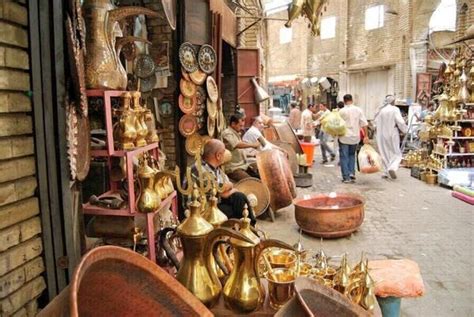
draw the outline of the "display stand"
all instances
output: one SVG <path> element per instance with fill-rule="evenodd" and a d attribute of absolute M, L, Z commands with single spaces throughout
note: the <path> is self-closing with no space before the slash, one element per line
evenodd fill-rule
<path fill-rule="evenodd" d="M 453 151 L 454 144 L 447 144 L 447 151 L 444 153 L 439 152 L 441 151 L 433 150 L 433 154 L 444 158 L 444 169 L 450 168 L 448 165 L 448 160 L 455 158 L 466 157 L 470 158 L 474 158 L 474 152 L 470 152 L 467 147 L 463 153 Z M 459 131 L 454 130 L 452 136 L 439 136 L 436 138 L 443 140 L 450 140 L 463 142 L 470 141 L 474 142 L 474 135 L 468 136 L 464 136 L 460 135 Z M 474 127 L 474 119 L 462 119 L 460 120 L 448 121 L 453 124 L 450 126 L 461 126 L 465 127 L 470 125 L 470 126 Z M 468 111 L 474 111 L 474 103 L 463 103 L 464 107 L 468 108 Z"/>
<path fill-rule="evenodd" d="M 112 209 L 96 206 L 89 203 L 83 204 L 83 213 L 89 215 L 115 216 L 128 217 L 146 217 L 146 233 L 148 245 L 148 258 L 156 263 L 155 236 L 155 232 L 154 217 L 161 211 L 171 206 L 172 213 L 177 217 L 177 198 L 176 191 L 172 192 L 167 198 L 162 201 L 158 209 L 151 213 L 141 213 L 137 211 L 136 204 L 135 181 L 133 169 L 133 163 L 134 157 L 146 152 L 150 152 L 155 159 L 158 159 L 158 142 L 152 143 L 145 146 L 136 148 L 132 150 L 123 150 L 115 149 L 113 134 L 112 107 L 111 98 L 117 97 L 121 97 L 125 91 L 97 90 L 87 90 L 88 97 L 98 97 L 104 99 L 105 124 L 106 128 L 106 150 L 91 150 L 92 157 L 102 157 L 107 158 L 109 171 L 110 172 L 112 167 L 111 162 L 112 157 L 126 157 L 126 173 L 128 193 L 128 199 L 126 207 L 119 209 Z M 98 197 L 108 196 L 117 192 L 119 183 L 114 181 L 110 180 L 110 190 Z"/>

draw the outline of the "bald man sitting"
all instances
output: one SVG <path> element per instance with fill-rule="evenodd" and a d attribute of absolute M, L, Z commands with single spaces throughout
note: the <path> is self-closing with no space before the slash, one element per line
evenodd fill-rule
<path fill-rule="evenodd" d="M 256 221 L 254 214 L 246 195 L 240 192 L 235 189 L 227 176 L 220 167 L 224 164 L 224 159 L 225 147 L 224 143 L 216 139 L 212 139 L 205 144 L 202 156 L 202 168 L 204 172 L 208 172 L 214 175 L 220 187 L 224 186 L 224 191 L 219 196 L 218 208 L 225 213 L 228 218 L 235 218 L 239 219 L 243 217 L 244 206 L 247 205 L 249 212 L 249 216 L 252 225 L 255 225 Z M 199 182 L 199 175 L 197 166 L 194 164 L 191 170 L 194 181 Z"/>

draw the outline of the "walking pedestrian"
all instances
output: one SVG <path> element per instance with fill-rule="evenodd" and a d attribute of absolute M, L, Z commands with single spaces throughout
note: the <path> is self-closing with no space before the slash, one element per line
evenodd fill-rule
<path fill-rule="evenodd" d="M 383 168 L 383 178 L 388 178 L 388 174 L 393 179 L 397 179 L 396 172 L 399 167 L 402 157 L 400 146 L 400 137 L 399 130 L 403 133 L 407 133 L 408 127 L 403 119 L 399 108 L 394 105 L 396 99 L 391 95 L 387 95 L 385 98 L 384 103 L 378 110 L 374 118 L 376 129 L 376 139 L 379 152 L 382 158 Z"/>
<path fill-rule="evenodd" d="M 320 139 L 320 144 L 322 156 L 322 164 L 328 163 L 327 154 L 331 155 L 330 156 L 330 160 L 332 161 L 334 160 L 336 155 L 335 154 L 331 148 L 329 147 L 327 143 L 328 135 L 320 128 L 318 136 L 319 141 Z M 330 113 L 325 104 L 321 103 L 319 106 L 319 111 L 317 114 L 317 119 L 319 122 L 324 119 L 324 117 Z"/>
<path fill-rule="evenodd" d="M 303 134 L 303 141 L 306 142 L 311 142 L 312 137 L 315 136 L 315 121 L 312 116 L 316 113 L 317 109 L 316 105 L 314 104 L 309 104 L 307 108 L 302 112 L 301 121 L 301 126 Z"/>
<path fill-rule="evenodd" d="M 364 130 L 364 135 L 363 143 L 367 144 L 369 141 L 367 130 L 368 123 L 362 110 L 353 104 L 353 100 L 352 95 L 347 94 L 343 97 L 344 103 L 344 107 L 339 111 L 341 116 L 345 121 L 347 130 L 345 135 L 339 138 L 339 150 L 342 179 L 343 183 L 355 183 L 355 158 L 357 145 L 360 141 L 360 128 Z"/>

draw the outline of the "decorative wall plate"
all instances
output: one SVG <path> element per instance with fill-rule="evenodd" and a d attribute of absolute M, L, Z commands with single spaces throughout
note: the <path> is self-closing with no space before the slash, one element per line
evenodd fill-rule
<path fill-rule="evenodd" d="M 155 73 L 154 73 L 150 76 L 145 78 L 141 78 L 137 79 L 140 81 L 140 91 L 143 92 L 150 92 L 155 86 L 157 81 Z"/>
<path fill-rule="evenodd" d="M 179 51 L 179 56 L 180 62 L 182 66 L 186 71 L 190 73 L 195 71 L 198 69 L 198 65 L 196 55 L 197 57 L 196 51 L 194 47 L 191 43 L 186 42 L 182 44 L 181 45 Z"/>
<path fill-rule="evenodd" d="M 206 80 L 206 83 L 207 93 L 209 97 L 214 103 L 218 101 L 219 94 L 217 85 L 213 77 L 212 76 L 208 76 Z"/>
<path fill-rule="evenodd" d="M 184 80 L 186 79 L 181 79 L 180 84 L 180 90 L 182 94 L 186 97 L 191 97 L 195 95 L 196 93 L 196 85 L 190 81 Z"/>
<path fill-rule="evenodd" d="M 196 94 L 197 98 L 197 103 L 199 104 L 203 104 L 205 103 L 207 98 L 207 94 L 205 88 L 201 86 L 197 86 L 197 90 Z"/>
<path fill-rule="evenodd" d="M 181 69 L 181 73 L 182 77 L 186 80 L 189 81 L 191 80 L 189 76 L 189 74 L 182 66 Z"/>
<path fill-rule="evenodd" d="M 198 127 L 197 124 L 196 118 L 192 115 L 187 114 L 182 117 L 181 118 L 179 122 L 179 130 L 181 134 L 185 137 L 187 137 L 191 135 L 196 132 Z"/>
<path fill-rule="evenodd" d="M 202 71 L 198 69 L 198 70 L 189 74 L 189 79 L 190 77 L 191 81 L 197 85 L 202 85 L 205 81 L 207 77 L 207 74 Z"/>
<path fill-rule="evenodd" d="M 217 115 L 217 104 L 208 98 L 207 101 L 207 108 L 208 116 L 215 120 Z"/>
<path fill-rule="evenodd" d="M 186 150 L 189 155 L 194 156 L 200 152 L 202 148 L 203 144 L 203 140 L 201 136 L 197 133 L 195 133 L 191 135 L 186 139 L 185 146 Z"/>
<path fill-rule="evenodd" d="M 170 102 L 166 101 L 162 102 L 161 102 L 159 106 L 159 111 L 160 115 L 164 117 L 168 117 L 172 115 L 173 113 L 173 108 Z"/>
<path fill-rule="evenodd" d="M 225 130 L 226 126 L 227 126 L 225 117 L 222 109 L 219 113 L 219 119 L 220 131 L 223 132 L 221 131 Z"/>
<path fill-rule="evenodd" d="M 153 75 L 154 75 L 155 69 L 155 64 L 153 59 L 150 55 L 146 54 L 139 54 L 136 60 L 134 71 L 137 76 L 141 78 L 147 78 Z"/>
<path fill-rule="evenodd" d="M 208 135 L 212 138 L 214 137 L 215 131 L 215 119 L 208 117 L 207 121 L 207 125 Z"/>
<path fill-rule="evenodd" d="M 199 49 L 198 60 L 199 66 L 201 70 L 208 74 L 212 74 L 214 71 L 216 66 L 217 60 L 216 53 L 212 46 L 206 44 L 201 46 L 200 51 Z"/>
<path fill-rule="evenodd" d="M 179 107 L 183 113 L 188 114 L 193 113 L 196 109 L 196 96 L 188 97 L 186 97 L 181 94 L 180 93 L 178 101 Z"/>

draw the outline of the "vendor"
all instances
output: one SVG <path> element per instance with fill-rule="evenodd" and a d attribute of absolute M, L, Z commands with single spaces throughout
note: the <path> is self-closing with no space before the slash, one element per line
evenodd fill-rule
<path fill-rule="evenodd" d="M 242 113 L 235 113 L 230 118 L 229 127 L 222 132 L 222 137 L 226 148 L 231 152 L 232 156 L 231 161 L 225 164 L 225 171 L 232 181 L 239 181 L 246 178 L 253 177 L 259 177 L 257 168 L 255 164 L 251 164 L 247 159 L 244 149 L 258 149 L 262 145 L 258 141 L 251 143 L 249 143 L 242 141 L 241 134 L 244 127 L 245 117 Z"/>
<path fill-rule="evenodd" d="M 301 121 L 301 125 L 303 136 L 304 143 L 305 142 L 311 142 L 312 137 L 315 136 L 315 128 L 317 124 L 317 123 L 313 118 L 316 113 L 318 109 L 318 107 L 314 104 L 309 104 L 307 108 L 302 112 Z"/>
<path fill-rule="evenodd" d="M 253 124 L 247 131 L 242 138 L 243 142 L 250 144 L 254 144 L 257 142 L 261 145 L 257 149 L 253 148 L 249 148 L 245 150 L 247 157 L 255 157 L 259 150 L 269 149 L 272 148 L 272 144 L 266 140 L 262 133 L 264 126 L 263 121 L 261 117 L 255 117 Z"/>
<path fill-rule="evenodd" d="M 201 164 L 202 168 L 202 172 L 208 172 L 214 175 L 220 187 L 224 188 L 223 192 L 219 194 L 219 199 L 218 208 L 229 218 L 234 218 L 239 219 L 243 217 L 244 206 L 247 205 L 252 225 L 255 225 L 256 221 L 252 208 L 245 194 L 236 190 L 226 174 L 220 168 L 224 162 L 225 147 L 224 143 L 216 139 L 211 139 L 204 145 Z M 192 167 L 191 172 L 195 182 L 199 182 L 199 171 L 196 162 Z"/>

